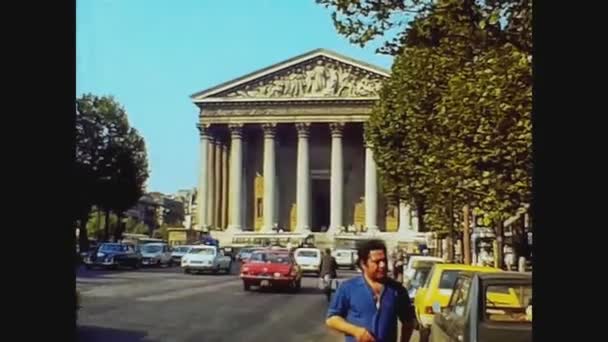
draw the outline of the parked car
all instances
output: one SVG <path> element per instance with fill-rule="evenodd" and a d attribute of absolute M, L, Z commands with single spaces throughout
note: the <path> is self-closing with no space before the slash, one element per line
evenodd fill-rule
<path fill-rule="evenodd" d="M 428 340 L 431 325 L 434 317 L 433 304 L 438 303 L 442 308 L 447 306 L 458 275 L 462 272 L 481 272 L 486 273 L 501 272 L 502 270 L 497 268 L 480 266 L 472 266 L 461 264 L 435 264 L 432 268 L 425 282 L 417 291 L 414 302 L 415 312 L 418 323 L 418 328 L 420 332 L 420 342 L 424 342 Z"/>
<path fill-rule="evenodd" d="M 235 254 L 235 249 L 231 246 L 225 246 L 221 248 L 223 251 L 224 255 L 230 257 L 232 261 L 233 260 L 234 260 L 236 255 Z"/>
<path fill-rule="evenodd" d="M 97 249 L 90 251 L 84 260 L 86 269 L 92 269 L 93 267 L 116 268 L 123 266 L 131 267 L 135 269 L 140 268 L 142 261 L 142 255 L 137 251 L 135 246 L 131 244 L 115 243 L 102 243 Z"/>
<path fill-rule="evenodd" d="M 270 250 L 254 251 L 248 262 L 242 265 L 240 276 L 243 281 L 243 287 L 245 291 L 249 291 L 251 286 L 270 287 L 287 288 L 295 292 L 300 291 L 302 273 L 301 268 L 297 265 L 295 260 L 290 253 L 286 251 Z"/>
<path fill-rule="evenodd" d="M 526 342 L 532 341 L 532 276 L 528 273 L 502 272 L 485 274 L 473 273 L 462 273 L 458 275 L 452 295 L 447 306 L 441 310 L 438 302 L 434 307 L 435 314 L 430 333 L 430 341 L 435 342 L 460 341 L 464 342 L 477 341 L 503 341 Z"/>
<path fill-rule="evenodd" d="M 169 267 L 173 264 L 172 260 L 172 256 L 169 245 L 165 243 L 161 243 L 156 242 L 152 243 L 148 243 L 140 245 L 140 249 L 142 256 L 142 264 L 145 265 L 161 266 L 164 265 Z"/>
<path fill-rule="evenodd" d="M 426 267 L 420 267 L 415 269 L 412 278 L 407 281 L 404 286 L 408 291 L 409 296 L 412 302 L 413 302 L 418 289 L 426 282 L 426 280 L 430 273 L 432 266 L 428 266 Z"/>
<path fill-rule="evenodd" d="M 314 248 L 299 248 L 294 251 L 294 255 L 295 261 L 303 273 L 313 273 L 318 276 L 320 273 L 321 257 L 321 253 L 320 249 Z"/>
<path fill-rule="evenodd" d="M 227 273 L 230 273 L 232 262 L 231 257 L 225 256 L 222 250 L 215 246 L 201 245 L 191 247 L 186 255 L 182 257 L 181 264 L 184 273 L 188 273 L 210 271 L 217 273 L 222 270 Z"/>
<path fill-rule="evenodd" d="M 242 263 L 246 263 L 250 257 L 253 252 L 257 250 L 261 250 L 265 248 L 259 247 L 243 247 L 245 248 L 241 248 L 237 255 L 236 259 Z"/>
<path fill-rule="evenodd" d="M 179 246 L 174 246 L 172 249 L 171 255 L 173 263 L 177 264 L 181 264 L 181 260 L 184 255 L 186 255 L 192 246 L 184 245 L 177 245 Z"/>
<path fill-rule="evenodd" d="M 337 249 L 332 252 L 332 254 L 336 260 L 338 267 L 342 267 L 347 268 L 354 270 L 356 268 L 358 256 L 357 258 L 357 251 L 353 249 Z"/>
<path fill-rule="evenodd" d="M 409 281 L 413 278 L 415 273 L 418 268 L 430 269 L 434 264 L 439 263 L 444 263 L 444 260 L 442 258 L 429 256 L 417 256 L 410 256 L 408 261 L 406 265 L 404 265 L 403 275 L 403 283 L 405 287 L 408 287 Z"/>

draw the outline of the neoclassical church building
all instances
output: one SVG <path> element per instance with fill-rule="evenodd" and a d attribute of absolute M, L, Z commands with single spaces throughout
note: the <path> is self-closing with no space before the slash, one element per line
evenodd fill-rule
<path fill-rule="evenodd" d="M 219 229 L 231 232 L 252 231 L 269 232 L 278 227 L 292 232 L 338 232 L 344 229 L 363 231 L 393 232 L 416 229 L 415 217 L 407 206 L 388 206 L 379 190 L 377 171 L 372 151 L 364 142 L 363 127 L 378 96 L 382 81 L 389 77 L 389 71 L 324 49 L 317 49 L 194 94 L 190 97 L 199 110 L 198 127 L 200 134 L 200 160 L 197 211 L 198 229 Z"/>

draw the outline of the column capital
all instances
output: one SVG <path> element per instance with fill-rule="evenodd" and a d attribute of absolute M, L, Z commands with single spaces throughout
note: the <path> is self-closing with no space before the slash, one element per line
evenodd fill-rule
<path fill-rule="evenodd" d="M 342 122 L 334 122 L 329 124 L 330 129 L 332 138 L 333 137 L 342 137 L 345 124 Z"/>
<path fill-rule="evenodd" d="M 306 122 L 299 122 L 301 123 L 296 123 L 295 126 L 299 138 L 308 138 L 310 133 L 310 128 L 311 124 Z"/>
<path fill-rule="evenodd" d="M 200 123 L 196 125 L 196 126 L 199 131 L 199 135 L 201 139 L 209 139 L 211 136 L 211 124 L 200 124 Z"/>
<path fill-rule="evenodd" d="M 261 125 L 261 126 L 263 130 L 265 139 L 266 138 L 274 138 L 276 134 L 277 123 L 265 123 Z"/>
<path fill-rule="evenodd" d="M 229 124 L 228 127 L 230 131 L 231 137 L 233 139 L 241 139 L 243 135 L 243 129 L 244 125 L 242 124 L 236 123 L 238 124 Z"/>

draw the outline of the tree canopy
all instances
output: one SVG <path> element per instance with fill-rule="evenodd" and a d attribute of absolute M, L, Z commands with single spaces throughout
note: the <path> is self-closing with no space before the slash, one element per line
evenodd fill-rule
<path fill-rule="evenodd" d="M 513 214 L 522 204 L 530 202 L 532 165 L 531 142 L 532 79 L 531 74 L 531 1 L 519 0 L 471 1 L 463 0 L 410 1 L 373 0 L 316 0 L 335 11 L 332 15 L 337 31 L 355 43 L 363 45 L 377 38 L 386 39 L 380 52 L 395 55 L 391 76 L 384 84 L 380 92 L 380 98 L 366 125 L 366 140 L 371 143 L 378 168 L 383 191 L 389 198 L 406 200 L 418 209 L 421 225 L 434 230 L 452 229 L 462 213 L 454 208 L 470 204 L 496 223 Z"/>
<path fill-rule="evenodd" d="M 149 175 L 145 142 L 136 129 L 129 125 L 127 114 L 123 107 L 111 97 L 101 97 L 90 94 L 85 94 L 76 99 L 76 179 L 77 199 L 74 214 L 74 220 L 80 222 L 81 233 L 86 239 L 86 223 L 93 206 L 102 208 L 106 213 L 106 229 L 105 238 L 108 239 L 109 219 L 110 212 L 115 212 L 120 218 L 124 211 L 132 207 L 143 194 L 145 189 L 145 183 Z"/>

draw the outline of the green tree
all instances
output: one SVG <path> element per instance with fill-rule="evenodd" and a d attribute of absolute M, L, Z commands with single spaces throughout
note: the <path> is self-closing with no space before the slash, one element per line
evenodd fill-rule
<path fill-rule="evenodd" d="M 382 40 L 381 47 L 376 50 L 383 54 L 399 55 L 404 47 L 409 45 L 408 39 L 413 35 L 408 31 L 412 28 L 411 22 L 416 18 L 427 17 L 434 13 L 435 27 L 445 27 L 445 23 L 449 21 L 445 16 L 452 14 L 453 6 L 457 5 L 470 12 L 476 12 L 476 25 L 482 29 L 488 34 L 495 36 L 503 42 L 508 42 L 522 50 L 531 53 L 532 47 L 532 0 L 487 0 L 483 1 L 465 0 L 316 0 L 317 3 L 332 10 L 331 18 L 338 33 L 348 38 L 350 42 L 362 46 L 376 40 Z M 451 31 L 455 35 L 460 33 Z"/>
<path fill-rule="evenodd" d="M 82 201 L 80 212 L 83 218 L 85 212 L 90 213 L 90 209 L 93 204 L 102 209 L 105 215 L 103 240 L 107 240 L 110 235 L 110 216 L 112 211 L 118 215 L 118 229 L 114 235 L 119 238 L 123 230 L 121 217 L 124 211 L 133 206 L 143 193 L 148 176 L 146 151 L 144 141 L 135 129 L 129 126 L 127 115 L 123 107 L 111 97 L 102 97 L 86 94 L 76 100 L 77 108 L 77 148 L 78 182 L 81 186 L 79 197 Z"/>
<path fill-rule="evenodd" d="M 531 191 L 531 41 L 530 37 L 531 1 L 488 1 L 484 2 L 448 0 L 400 2 L 392 1 L 319 0 L 318 2 L 335 6 L 337 12 L 333 16 L 338 32 L 363 45 L 393 27 L 388 22 L 397 13 L 411 12 L 413 18 L 398 39 L 386 42 L 383 52 L 396 54 L 391 76 L 380 91 L 380 99 L 366 125 L 366 139 L 373 147 L 383 189 L 387 197 L 405 199 L 417 208 L 421 227 L 453 233 L 462 217 L 461 210 L 453 210 L 468 204 L 481 210 L 496 226 L 522 204 L 529 202 Z"/>

